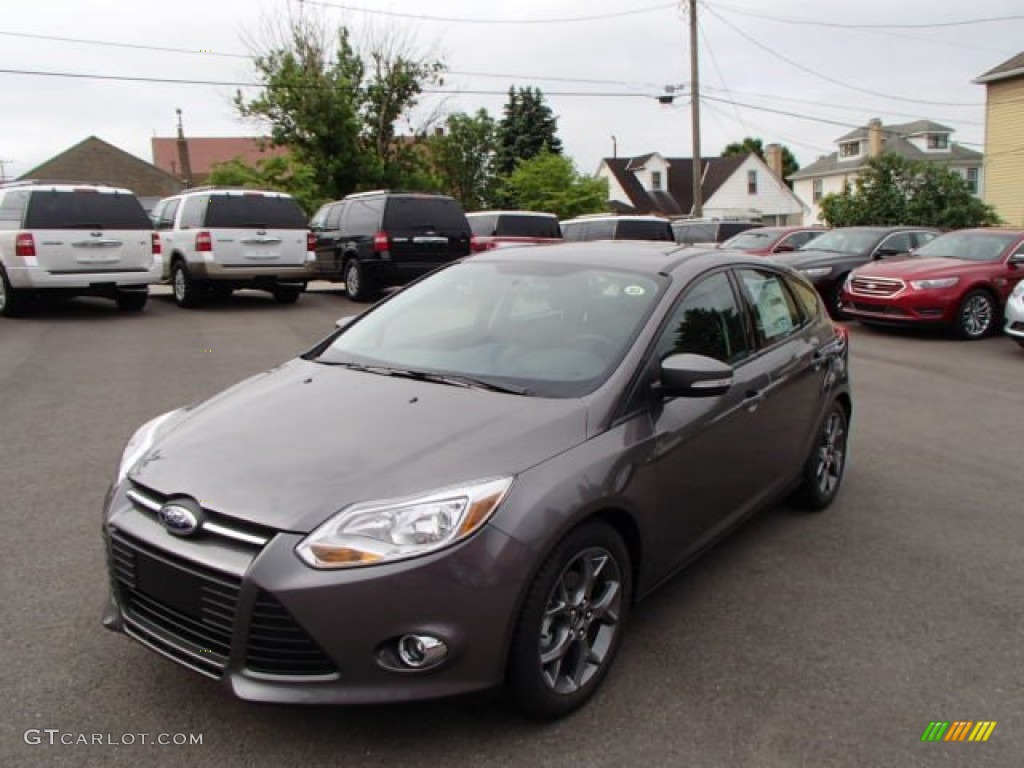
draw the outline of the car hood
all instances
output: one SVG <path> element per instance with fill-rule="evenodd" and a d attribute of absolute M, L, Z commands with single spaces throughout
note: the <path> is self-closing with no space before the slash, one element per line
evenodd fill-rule
<path fill-rule="evenodd" d="M 944 257 L 919 257 L 908 256 L 887 259 L 866 265 L 855 271 L 857 275 L 911 279 L 939 277 L 959 275 L 965 271 L 980 268 L 991 267 L 992 263 L 974 261 Z"/>
<path fill-rule="evenodd" d="M 197 407 L 159 438 L 130 478 L 164 495 L 187 494 L 217 513 L 281 530 L 308 532 L 338 510 L 357 501 L 396 498 L 484 478 L 515 474 L 570 448 L 586 439 L 586 408 L 582 400 L 533 398 L 385 376 L 297 360 L 243 382 Z"/>
<path fill-rule="evenodd" d="M 785 252 L 773 255 L 774 259 L 795 269 L 802 269 L 820 265 L 826 265 L 834 263 L 867 258 L 862 254 L 838 253 L 829 251 L 813 250 Z"/>

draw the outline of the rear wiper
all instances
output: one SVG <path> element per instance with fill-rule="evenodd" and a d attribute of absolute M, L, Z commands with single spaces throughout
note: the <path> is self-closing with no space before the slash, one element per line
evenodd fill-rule
<path fill-rule="evenodd" d="M 105 225 L 99 223 L 81 222 L 73 222 L 64 225 L 62 228 L 69 229 L 89 229 L 102 230 L 106 228 Z"/>

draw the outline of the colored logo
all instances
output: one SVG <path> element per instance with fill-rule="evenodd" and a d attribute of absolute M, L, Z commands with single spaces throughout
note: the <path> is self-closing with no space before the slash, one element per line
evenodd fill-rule
<path fill-rule="evenodd" d="M 177 536 L 190 536 L 197 532 L 201 525 L 201 510 L 198 505 L 188 499 L 180 499 L 166 504 L 159 510 L 158 517 L 159 521 L 168 532 Z"/>
<path fill-rule="evenodd" d="M 965 741 L 978 742 L 988 741 L 998 721 L 931 721 L 920 738 L 921 742 L 935 742 L 939 741 L 954 742 L 961 742 Z"/>

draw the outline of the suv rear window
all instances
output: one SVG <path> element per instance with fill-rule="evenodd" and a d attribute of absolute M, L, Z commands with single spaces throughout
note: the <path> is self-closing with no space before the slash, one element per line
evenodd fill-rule
<path fill-rule="evenodd" d="M 710 223 L 681 224 L 673 227 L 676 242 L 682 244 L 688 244 L 712 242 L 716 242 L 716 228 L 714 224 Z"/>
<path fill-rule="evenodd" d="M 650 221 L 620 220 L 618 224 L 615 239 L 622 240 L 643 240 L 672 241 L 673 239 L 670 227 L 667 221 Z"/>
<path fill-rule="evenodd" d="M 562 238 L 558 222 L 554 217 L 506 214 L 499 216 L 494 234 L 498 236 L 516 237 Z"/>
<path fill-rule="evenodd" d="M 212 228 L 269 229 L 307 229 L 307 218 L 298 203 L 293 198 L 251 194 L 237 195 L 211 194 L 207 205 L 205 226 Z"/>
<path fill-rule="evenodd" d="M 470 234 L 470 228 L 464 212 L 460 204 L 455 199 L 439 197 L 418 196 L 402 197 L 394 196 L 388 200 L 383 220 L 383 229 L 389 232 L 402 231 L 414 231 L 458 232 Z"/>
<path fill-rule="evenodd" d="M 28 229 L 82 229 L 153 230 L 153 225 L 138 199 L 131 193 L 110 193 L 84 189 L 71 191 L 37 190 L 31 195 L 24 226 Z"/>

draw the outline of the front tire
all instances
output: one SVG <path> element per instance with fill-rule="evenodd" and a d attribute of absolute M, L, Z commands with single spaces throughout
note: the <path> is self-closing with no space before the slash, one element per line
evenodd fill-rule
<path fill-rule="evenodd" d="M 147 303 L 148 299 L 148 291 L 143 290 L 141 291 L 118 291 L 115 295 L 114 300 L 119 310 L 123 312 L 139 312 L 143 310 Z"/>
<path fill-rule="evenodd" d="M 848 429 L 848 418 L 846 410 L 841 403 L 835 401 L 823 420 L 803 470 L 801 484 L 794 495 L 794 501 L 800 506 L 813 511 L 821 511 L 831 505 L 838 493 L 845 469 L 847 453 Z"/>
<path fill-rule="evenodd" d="M 177 305 L 182 308 L 194 308 L 200 306 L 205 296 L 204 286 L 198 281 L 192 278 L 185 262 L 178 260 L 171 267 L 171 280 L 174 299 Z"/>
<path fill-rule="evenodd" d="M 970 292 L 963 298 L 957 310 L 955 325 L 955 332 L 959 338 L 967 340 L 975 340 L 983 338 L 991 332 L 996 323 L 997 308 L 993 297 L 984 290 L 975 290 Z"/>
<path fill-rule="evenodd" d="M 593 521 L 570 532 L 548 557 L 536 576 L 525 601 L 513 636 L 506 676 L 507 692 L 516 707 L 531 717 L 553 719 L 567 715 L 584 705 L 597 690 L 608 673 L 624 634 L 632 596 L 632 574 L 629 554 L 620 536 L 606 523 Z"/>
<path fill-rule="evenodd" d="M 0 265 L 0 316 L 9 317 L 19 317 L 24 315 L 28 309 L 29 297 L 24 291 L 12 287 L 4 269 Z"/>

